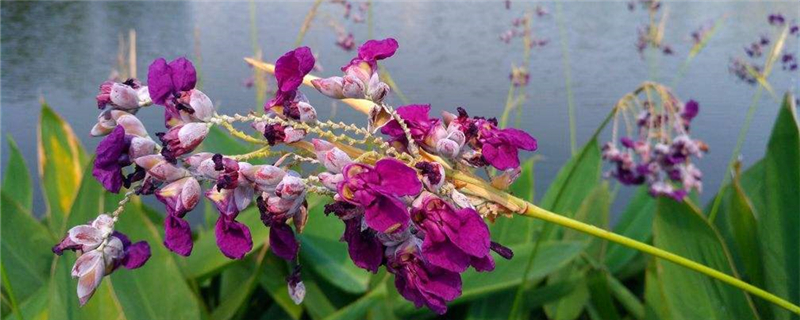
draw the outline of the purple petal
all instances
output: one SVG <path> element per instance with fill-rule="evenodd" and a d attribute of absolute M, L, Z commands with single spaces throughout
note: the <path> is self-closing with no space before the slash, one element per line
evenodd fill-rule
<path fill-rule="evenodd" d="M 440 297 L 446 300 L 452 300 L 461 295 L 461 287 L 462 285 L 459 273 L 448 271 L 444 269 L 432 266 L 428 266 L 427 275 L 426 279 L 420 279 L 422 283 L 421 284 L 420 289 L 424 292 L 430 293 Z"/>
<path fill-rule="evenodd" d="M 537 148 L 537 141 L 531 135 L 524 131 L 513 128 L 506 128 L 499 131 L 500 135 L 501 134 L 517 148 L 529 151 L 535 151 Z"/>
<path fill-rule="evenodd" d="M 164 58 L 159 58 L 152 62 L 148 69 L 148 90 L 153 103 L 161 105 L 165 104 L 166 100 L 175 90 L 172 79 L 170 68 Z"/>
<path fill-rule="evenodd" d="M 170 250 L 182 256 L 190 256 L 193 246 L 190 224 L 182 219 L 168 214 L 164 221 L 165 229 L 165 234 L 164 245 Z"/>
<path fill-rule="evenodd" d="M 359 58 L 366 61 L 375 61 L 385 59 L 394 55 L 399 46 L 398 42 L 392 38 L 388 38 L 381 40 L 372 40 L 366 41 L 363 45 L 359 47 L 358 52 Z"/>
<path fill-rule="evenodd" d="M 508 144 L 503 144 L 495 145 L 486 143 L 482 148 L 482 153 L 487 162 L 499 170 L 504 170 L 516 168 L 520 166 L 520 162 L 518 156 L 518 151 L 515 147 Z"/>
<path fill-rule="evenodd" d="M 196 71 L 192 63 L 184 57 L 179 57 L 168 64 L 171 72 L 171 77 L 173 85 L 173 90 L 178 91 L 188 91 L 195 88 L 196 80 Z"/>
<path fill-rule="evenodd" d="M 126 150 L 125 135 L 125 129 L 121 126 L 117 126 L 114 130 L 101 141 L 96 149 L 96 157 L 94 163 L 92 174 L 103 186 L 107 190 L 114 193 L 118 193 L 122 186 L 123 182 L 122 167 L 119 160 L 122 155 Z"/>
<path fill-rule="evenodd" d="M 470 208 L 466 208 L 455 212 L 462 222 L 460 226 L 456 231 L 449 228 L 444 229 L 453 244 L 466 253 L 474 257 L 481 257 L 489 254 L 490 239 L 489 230 L 487 225 L 476 211 Z"/>
<path fill-rule="evenodd" d="M 216 224 L 215 231 L 217 245 L 223 254 L 227 257 L 233 259 L 241 259 L 252 249 L 253 244 L 249 228 L 245 225 L 232 219 L 228 218 L 221 214 Z"/>
<path fill-rule="evenodd" d="M 375 169 L 379 174 L 383 182 L 378 189 L 382 192 L 398 196 L 415 195 L 421 191 L 422 185 L 415 170 L 398 160 L 390 158 L 378 161 L 376 164 Z"/>
<path fill-rule="evenodd" d="M 683 112 L 681 116 L 688 121 L 691 121 L 699 112 L 699 104 L 694 100 L 689 100 L 689 101 L 685 103 Z"/>
<path fill-rule="evenodd" d="M 299 245 L 296 239 L 293 231 L 290 226 L 284 223 L 272 223 L 270 227 L 270 234 L 269 236 L 271 249 L 275 255 L 285 260 L 290 261 L 296 257 L 299 249 Z"/>
<path fill-rule="evenodd" d="M 348 252 L 355 265 L 359 267 L 370 271 L 376 273 L 383 260 L 383 254 L 384 248 L 378 239 L 367 231 L 361 231 L 361 218 L 354 218 L 344 221 L 346 226 L 343 238 L 348 243 Z"/>
<path fill-rule="evenodd" d="M 148 243 L 144 241 L 141 241 L 136 243 L 129 246 L 125 257 L 122 262 L 124 267 L 128 269 L 135 269 L 140 267 L 146 263 L 151 256 L 151 252 L 150 247 Z"/>
<path fill-rule="evenodd" d="M 468 268 L 470 261 L 470 257 L 449 241 L 437 242 L 433 242 L 430 238 L 426 238 L 423 243 L 422 248 L 422 252 L 428 263 L 446 270 L 460 273 L 464 271 Z"/>
<path fill-rule="evenodd" d="M 480 258 L 476 257 L 471 257 L 470 261 L 470 265 L 478 272 L 485 272 L 494 270 L 495 266 L 495 263 L 491 255 L 487 253 L 488 254 Z"/>
<path fill-rule="evenodd" d="M 410 218 L 406 206 L 400 201 L 390 196 L 378 195 L 372 205 L 365 208 L 365 214 L 366 224 L 371 228 L 381 232 L 389 233 L 396 230 L 400 230 L 405 228 Z"/>

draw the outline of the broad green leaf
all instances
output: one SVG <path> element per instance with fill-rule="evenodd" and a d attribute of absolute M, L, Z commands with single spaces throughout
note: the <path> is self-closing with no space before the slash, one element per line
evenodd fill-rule
<path fill-rule="evenodd" d="M 588 288 L 590 293 L 591 299 L 590 303 L 591 309 L 595 310 L 599 316 L 599 319 L 611 320 L 616 319 L 620 319 L 620 316 L 613 301 L 611 289 L 605 273 L 601 271 L 590 271 L 588 274 Z"/>
<path fill-rule="evenodd" d="M 765 158 L 764 185 L 761 196 L 763 200 L 754 202 L 758 205 L 763 201 L 763 207 L 757 207 L 759 222 L 758 234 L 761 239 L 762 260 L 764 264 L 766 290 L 795 304 L 800 304 L 800 195 L 800 144 L 800 131 L 796 118 L 795 99 L 788 93 L 785 97 L 769 141 Z M 800 317 L 774 305 L 773 310 L 776 319 L 800 319 Z"/>
<path fill-rule="evenodd" d="M 29 171 L 24 158 L 20 152 L 16 143 L 10 135 L 8 135 L 9 149 L 8 162 L 4 172 L 3 189 L 10 197 L 14 201 L 18 202 L 29 213 L 32 209 L 32 184 Z"/>
<path fill-rule="evenodd" d="M 90 165 L 83 173 L 83 177 L 79 180 L 81 181 L 73 202 L 63 226 L 59 228 L 64 230 L 54 236 L 59 237 L 63 237 L 69 229 L 77 225 L 86 223 L 92 221 L 100 214 L 104 212 L 104 201 L 103 196 L 106 191 L 99 182 L 92 177 L 92 169 Z M 109 209 L 114 211 L 114 208 Z"/>
<path fill-rule="evenodd" d="M 614 229 L 615 233 L 620 234 L 641 242 L 647 242 L 652 236 L 652 220 L 655 212 L 656 202 L 654 198 L 649 194 L 646 187 L 640 187 L 627 205 Z M 609 243 L 605 259 L 605 263 L 609 270 L 616 274 L 625 266 L 628 265 L 639 252 L 616 243 Z"/>
<path fill-rule="evenodd" d="M 574 218 L 579 221 L 595 226 L 602 229 L 608 229 L 610 207 L 611 203 L 611 196 L 607 183 L 601 183 L 596 186 L 584 200 L 576 213 Z M 586 252 L 593 258 L 598 259 L 602 253 L 604 242 L 603 240 L 571 229 L 566 229 L 563 234 L 563 240 L 570 240 L 583 241 L 587 243 Z"/>
<path fill-rule="evenodd" d="M 572 291 L 560 299 L 544 306 L 545 312 L 549 319 L 564 320 L 569 320 L 576 319 L 580 316 L 590 299 L 590 292 L 587 284 L 586 271 L 581 269 L 578 263 L 573 262 L 567 267 L 552 275 L 548 279 L 548 284 L 558 283 L 576 276 L 577 275 L 579 279 L 573 291 Z"/>
<path fill-rule="evenodd" d="M 185 259 L 188 269 L 186 270 L 187 274 L 190 278 L 203 279 L 211 276 L 221 271 L 220 270 L 235 261 L 224 256 L 217 247 L 216 238 L 214 232 L 205 232 L 200 234 L 194 243 L 194 247 L 191 255 Z M 267 237 L 269 233 L 269 229 L 262 223 L 257 208 L 251 207 L 241 212 L 237 218 L 238 221 L 248 226 L 250 230 L 253 241 L 254 247 L 248 255 L 252 255 L 259 250 Z"/>
<path fill-rule="evenodd" d="M 757 318 L 752 302 L 743 291 L 691 270 L 665 261 L 657 260 L 658 275 L 668 307 L 674 319 L 748 319 Z M 653 231 L 655 245 L 660 248 L 728 274 L 737 275 L 731 262 L 726 248 L 716 230 L 690 205 L 661 197 L 658 201 Z"/>
<path fill-rule="evenodd" d="M 350 304 L 338 310 L 333 314 L 325 318 L 327 320 L 363 319 L 371 308 L 375 306 L 387 296 L 387 286 L 385 282 L 382 282 L 366 294 Z"/>
<path fill-rule="evenodd" d="M 2 249 L 0 259 L 4 268 L 17 302 L 20 303 L 25 300 L 47 283 L 50 270 L 50 265 L 54 256 L 50 248 L 57 243 L 45 226 L 35 219 L 29 211 L 24 208 L 2 189 L 0 203 L 0 225 L 2 236 Z"/>
<path fill-rule="evenodd" d="M 81 182 L 83 169 L 88 162 L 83 148 L 68 124 L 45 103 L 43 102 L 39 124 L 38 149 L 39 164 L 38 169 L 48 210 L 49 228 L 54 234 L 61 234 L 64 230 L 64 223 Z"/>
<path fill-rule="evenodd" d="M 572 217 L 575 213 L 584 199 L 594 188 L 599 181 L 600 177 L 601 164 L 600 149 L 596 139 L 591 139 L 583 148 L 579 153 L 571 158 L 559 171 L 557 175 L 545 194 L 541 201 L 541 207 L 565 216 Z"/>
<path fill-rule="evenodd" d="M 140 201 L 136 200 L 128 204 L 124 211 L 120 215 L 115 228 L 129 237 L 132 242 L 147 241 L 150 246 L 152 255 L 145 265 L 135 270 L 119 269 L 104 280 L 113 285 L 115 295 L 128 319 L 161 319 L 165 318 L 182 319 L 197 319 L 201 317 L 201 306 L 195 293 L 189 287 L 174 260 L 174 255 L 163 246 L 163 240 L 160 233 L 161 226 L 155 226 L 146 216 L 142 209 Z M 107 212 L 116 208 L 106 208 Z"/>
<path fill-rule="evenodd" d="M 483 298 L 475 301 L 469 304 L 468 314 L 466 319 L 471 320 L 496 319 L 508 319 L 514 302 L 516 290 L 507 290 L 505 291 L 494 294 L 490 297 Z"/>
<path fill-rule="evenodd" d="M 219 295 L 224 298 L 219 306 L 215 309 L 211 315 L 211 319 L 226 320 L 234 318 L 243 308 L 247 303 L 255 287 L 257 286 L 259 277 L 263 270 L 262 268 L 269 248 L 268 244 L 262 244 L 257 254 L 248 256 L 245 266 L 250 264 L 251 268 L 244 267 L 245 272 L 243 280 L 240 276 L 232 277 L 239 281 L 236 290 L 230 290 L 225 294 Z M 266 239 L 261 241 L 267 241 Z"/>
<path fill-rule="evenodd" d="M 315 320 L 322 319 L 336 312 L 336 309 L 326 296 L 314 279 L 303 278 L 304 283 L 306 287 L 306 295 L 303 304 L 311 318 Z"/>
<path fill-rule="evenodd" d="M 44 320 L 48 319 L 48 295 L 50 294 L 48 283 L 40 288 L 19 306 L 21 315 L 23 319 L 27 319 Z M 21 320 L 13 313 L 4 319 L 9 320 Z"/>
<path fill-rule="evenodd" d="M 651 258 L 645 270 L 645 288 L 644 292 L 645 308 L 645 319 L 650 320 L 665 320 L 672 319 L 670 312 L 670 307 L 666 298 L 666 294 L 657 269 L 656 258 Z"/>
<path fill-rule="evenodd" d="M 310 205 L 308 222 L 303 233 L 299 236 L 301 243 L 300 254 L 306 265 L 313 269 L 328 282 L 349 293 L 357 294 L 366 292 L 370 277 L 369 272 L 354 265 L 349 256 L 346 243 L 340 241 L 341 237 L 344 232 L 344 225 L 337 217 L 324 215 L 322 205 Z M 320 198 L 310 197 L 309 204 L 318 203 Z"/>

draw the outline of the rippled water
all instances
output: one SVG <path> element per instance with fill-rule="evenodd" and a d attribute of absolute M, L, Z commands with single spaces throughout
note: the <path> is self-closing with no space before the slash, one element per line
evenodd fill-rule
<path fill-rule="evenodd" d="M 99 84 L 107 78 L 116 61 L 118 35 L 135 28 L 138 35 L 138 75 L 144 76 L 148 63 L 158 57 L 195 56 L 195 31 L 199 36 L 203 90 L 226 112 L 244 112 L 254 108 L 254 92 L 241 84 L 252 73 L 241 59 L 253 53 L 249 3 L 90 2 L 2 2 L 1 78 L 2 132 L 13 136 L 28 161 L 32 176 L 36 177 L 36 124 L 38 117 L 40 95 L 73 126 L 88 150 L 93 150 L 99 140 L 87 135 L 97 115 L 94 99 Z M 464 106 L 475 115 L 500 116 L 506 99 L 510 65 L 521 61 L 520 41 L 504 45 L 497 36 L 510 27 L 510 21 L 536 4 L 516 1 L 508 11 L 500 0 L 457 4 L 428 1 L 377 2 L 374 6 L 375 37 L 395 37 L 401 45 L 397 55 L 383 63 L 399 86 L 414 103 L 430 103 L 436 111 Z M 670 11 L 665 37 L 677 54 L 659 58 L 656 79 L 670 85 L 691 44 L 689 34 L 700 25 L 726 14 L 728 19 L 674 89 L 683 100 L 694 99 L 701 103 L 701 113 L 693 125 L 693 134 L 709 143 L 712 151 L 698 163 L 705 174 L 706 200 L 717 188 L 755 88 L 735 80 L 727 71 L 730 56 L 743 54 L 742 47 L 771 30 L 766 23 L 767 14 L 779 12 L 797 20 L 800 6 L 797 1 L 775 2 L 667 2 Z M 563 4 L 564 27 L 569 54 L 579 144 L 584 143 L 617 100 L 649 77 L 648 67 L 635 50 L 636 29 L 646 18 L 645 12 L 628 12 L 625 2 L 567 2 Z M 559 32 L 554 16 L 534 20 L 535 35 L 552 40 L 549 45 L 533 51 L 529 98 L 519 125 L 539 139 L 539 154 L 545 158 L 536 167 L 537 194 L 541 194 L 570 154 L 566 89 Z M 291 49 L 311 1 L 255 4 L 257 41 L 268 61 Z M 318 53 L 325 75 L 331 75 L 354 54 L 334 46 L 335 33 L 328 21 L 342 21 L 343 8 L 325 2 L 304 41 Z M 761 157 L 779 104 L 772 97 L 764 95 L 742 152 L 746 165 Z M 777 92 L 798 91 L 797 74 L 778 71 L 769 80 Z M 159 131 L 162 116 L 156 107 L 139 113 L 151 132 Z M 330 103 L 316 94 L 309 94 L 323 119 L 330 115 Z M 347 23 L 359 42 L 367 38 L 367 25 Z M 354 112 L 339 108 L 335 118 L 364 120 Z M 35 211 L 44 211 L 40 191 L 36 189 Z M 3 167 L 7 161 L 7 140 L 2 135 Z M 537 3 L 554 13 L 556 8 L 550 1 Z M 624 191 L 619 196 L 623 200 L 631 193 Z"/>

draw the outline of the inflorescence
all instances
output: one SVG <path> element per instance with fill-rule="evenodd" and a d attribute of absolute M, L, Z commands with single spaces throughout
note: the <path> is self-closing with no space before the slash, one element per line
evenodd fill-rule
<path fill-rule="evenodd" d="M 337 216 L 345 225 L 343 240 L 355 265 L 375 273 L 383 265 L 394 277 L 399 293 L 418 307 L 425 306 L 442 315 L 450 302 L 461 294 L 461 273 L 471 266 L 478 271 L 493 271 L 495 263 L 490 250 L 509 260 L 513 255 L 510 249 L 492 241 L 484 218 L 500 206 L 458 187 L 449 175 L 452 170 L 468 173 L 474 168 L 496 167 L 506 187 L 519 175 L 519 150 L 536 151 L 537 141 L 522 130 L 499 127 L 495 118 L 470 117 L 462 107 L 454 114 L 444 112 L 441 118 L 430 118 L 430 105 L 410 105 L 394 109 L 383 102 L 390 89 L 378 76 L 378 61 L 392 57 L 399 46 L 392 38 L 366 41 L 358 50 L 358 55 L 341 68 L 344 75 L 310 81 L 319 92 L 334 99 L 367 99 L 371 105 L 368 128 L 319 120 L 315 109 L 299 88 L 316 63 L 309 47 L 301 47 L 283 54 L 275 63 L 276 95 L 265 104 L 263 113 L 219 115 L 209 97 L 196 88 L 197 76 L 193 63 L 182 57 L 174 60 L 156 59 L 149 67 L 146 86 L 135 79 L 102 83 L 97 100 L 101 112 L 91 134 L 104 137 L 97 147 L 93 175 L 110 193 L 128 190 L 116 211 L 100 214 L 95 221 L 72 228 L 64 239 L 52 249 L 57 255 L 68 249 L 81 254 L 72 271 L 78 279 L 78 296 L 85 305 L 104 277 L 121 265 L 129 269 L 141 267 L 151 255 L 147 242 L 132 243 L 116 229 L 117 218 L 131 197 L 153 195 L 166 207 L 164 247 L 185 257 L 193 251 L 191 226 L 184 218 L 205 196 L 219 212 L 214 231 L 219 249 L 228 258 L 241 259 L 254 248 L 249 227 L 236 219 L 250 204 L 258 207 L 263 224 L 270 228 L 269 245 L 274 254 L 296 266 L 287 281 L 292 299 L 299 304 L 305 292 L 297 259 L 300 246 L 295 234 L 302 232 L 309 217 L 307 194 L 314 193 L 332 197 L 323 212 Z M 236 155 L 197 151 L 213 126 L 220 126 L 234 137 L 258 145 L 257 151 Z M 136 115 L 139 109 L 153 104 L 163 106 L 166 130 L 151 136 Z M 243 133 L 233 125 L 247 123 L 258 135 Z M 299 163 L 316 165 L 321 171 L 301 172 Z M 272 164 L 250 164 L 255 159 L 272 159 Z"/>

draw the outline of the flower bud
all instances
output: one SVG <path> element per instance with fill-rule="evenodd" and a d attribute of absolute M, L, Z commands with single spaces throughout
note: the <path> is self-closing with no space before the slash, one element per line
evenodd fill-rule
<path fill-rule="evenodd" d="M 375 85 L 370 85 L 367 94 L 370 100 L 374 101 L 379 103 L 383 101 L 390 91 L 389 85 L 383 82 L 380 82 Z"/>
<path fill-rule="evenodd" d="M 129 113 L 122 111 L 116 110 L 112 110 L 110 113 L 112 117 L 116 122 L 117 125 L 121 125 L 125 130 L 125 134 L 143 137 L 148 136 L 146 129 L 140 120 L 135 116 Z"/>
<path fill-rule="evenodd" d="M 154 154 L 156 151 L 156 143 L 151 138 L 147 137 L 140 137 L 136 136 L 131 139 L 131 143 L 129 149 L 129 155 L 130 159 L 135 159 L 144 156 Z"/>
<path fill-rule="evenodd" d="M 345 152 L 326 141 L 318 139 L 313 139 L 312 142 L 313 143 L 318 160 L 325 166 L 327 170 L 333 173 L 341 173 L 344 166 L 352 162 L 352 160 Z"/>
<path fill-rule="evenodd" d="M 347 98 L 363 98 L 365 93 L 365 87 L 364 82 L 353 76 L 348 75 L 344 77 L 343 82 L 343 95 Z"/>
<path fill-rule="evenodd" d="M 116 121 L 112 118 L 111 118 L 110 114 L 107 110 L 103 112 L 98 116 L 98 121 L 93 127 L 90 132 L 90 135 L 94 137 L 98 137 L 107 135 L 113 131 L 116 126 Z"/>
<path fill-rule="evenodd" d="M 183 159 L 184 163 L 189 166 L 190 169 L 196 171 L 199 167 L 203 161 L 211 159 L 214 154 L 209 152 L 200 152 L 192 155 L 188 157 Z"/>
<path fill-rule="evenodd" d="M 212 102 L 208 96 L 199 90 L 193 89 L 191 92 L 189 103 L 190 107 L 195 111 L 192 113 L 192 117 L 198 120 L 203 122 L 207 121 L 214 115 L 215 111 L 214 106 Z"/>
<path fill-rule="evenodd" d="M 311 81 L 312 85 L 321 93 L 326 96 L 336 99 L 340 99 L 345 98 L 343 91 L 344 79 L 341 77 L 329 77 L 331 78 L 320 79 L 316 79 Z"/>
<path fill-rule="evenodd" d="M 457 157 L 461 149 L 458 143 L 452 140 L 448 139 L 443 139 L 438 141 L 436 145 L 436 153 L 446 158 L 450 158 L 451 159 Z"/>
<path fill-rule="evenodd" d="M 257 189 L 262 192 L 270 193 L 274 193 L 276 187 L 282 180 L 286 174 L 285 171 L 275 166 L 269 165 L 256 165 L 240 171 L 246 179 L 255 184 Z"/>
<path fill-rule="evenodd" d="M 76 261 L 71 273 L 73 277 L 79 278 L 77 289 L 77 293 L 80 305 L 83 306 L 92 296 L 97 287 L 99 286 L 105 273 L 105 262 L 103 258 L 103 253 L 95 249 L 80 256 Z"/>
<path fill-rule="evenodd" d="M 170 157 L 177 157 L 191 152 L 204 140 L 209 131 L 209 126 L 204 123 L 187 123 L 170 128 L 166 133 L 159 133 L 158 135 L 166 150 L 162 150 L 162 154 L 168 153 Z"/>
<path fill-rule="evenodd" d="M 283 142 L 288 144 L 302 140 L 305 136 L 306 132 L 303 130 L 299 129 L 295 129 L 292 127 L 288 127 L 284 128 L 284 137 Z"/>
<path fill-rule="evenodd" d="M 156 191 L 155 195 L 157 199 L 166 205 L 168 214 L 183 218 L 184 214 L 190 211 L 198 204 L 201 193 L 201 188 L 197 180 L 192 177 L 186 177 L 173 182 Z"/>
<path fill-rule="evenodd" d="M 143 86 L 138 89 L 137 90 L 137 98 L 140 106 L 146 106 L 152 104 L 152 101 L 149 92 L 148 86 Z"/>
<path fill-rule="evenodd" d="M 359 80 L 362 86 L 369 83 L 371 78 L 374 73 L 369 64 L 359 64 L 357 65 L 351 65 L 347 67 L 344 71 L 345 74 L 345 78 L 350 77 Z"/>
<path fill-rule="evenodd" d="M 337 187 L 340 182 L 344 180 L 344 176 L 341 173 L 337 174 L 333 174 L 329 172 L 324 172 L 317 175 L 323 185 L 327 188 L 332 191 L 337 191 Z"/>
<path fill-rule="evenodd" d="M 110 102 L 116 107 L 123 110 L 133 110 L 139 108 L 139 101 L 137 92 L 131 87 L 127 85 L 119 83 L 115 83 L 111 86 L 110 97 Z"/>
<path fill-rule="evenodd" d="M 292 173 L 285 175 L 279 184 L 276 186 L 275 193 L 278 197 L 288 200 L 294 200 L 305 195 L 306 186 L 302 179 L 294 174 Z"/>
<path fill-rule="evenodd" d="M 444 126 L 437 122 L 431 130 L 424 136 L 423 140 L 423 144 L 431 148 L 436 148 L 438 142 L 446 138 L 448 133 Z"/>
<path fill-rule="evenodd" d="M 446 139 L 454 141 L 460 146 L 463 146 L 466 142 L 466 136 L 460 129 L 453 127 L 454 128 L 448 127 L 448 134 L 446 138 Z"/>
<path fill-rule="evenodd" d="M 298 109 L 300 121 L 306 123 L 312 123 L 317 121 L 317 114 L 315 108 L 306 102 L 296 102 L 296 106 Z"/>
<path fill-rule="evenodd" d="M 146 170 L 151 177 L 162 182 L 171 182 L 190 175 L 187 170 L 176 166 L 169 162 L 161 155 L 154 154 L 151 155 L 140 157 L 134 160 L 136 164 Z"/>

